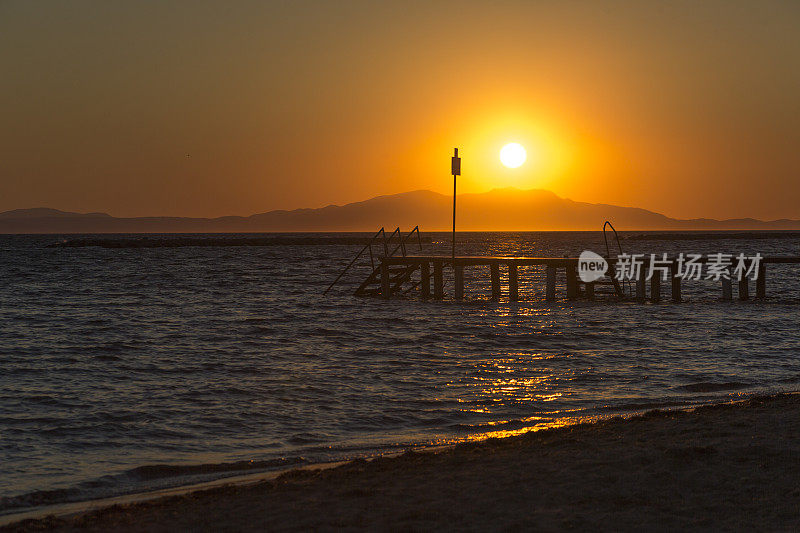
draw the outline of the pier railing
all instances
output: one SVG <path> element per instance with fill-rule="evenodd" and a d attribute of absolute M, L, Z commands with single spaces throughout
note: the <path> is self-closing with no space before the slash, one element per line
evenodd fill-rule
<path fill-rule="evenodd" d="M 356 290 L 356 294 L 363 292 L 371 278 L 376 278 L 380 270 L 380 265 L 375 264 L 376 255 L 373 251 L 373 245 L 382 245 L 384 255 L 377 258 L 382 259 L 395 256 L 398 250 L 401 252 L 401 257 L 407 257 L 407 252 L 406 243 L 416 233 L 418 247 L 420 252 L 422 251 L 422 244 L 419 230 L 419 226 L 415 226 L 407 235 L 403 235 L 399 226 L 388 236 L 383 226 L 376 232 L 365 246 L 356 255 L 324 292 L 323 295 L 327 294 L 334 285 L 336 285 L 365 252 L 369 251 L 370 263 L 372 272 L 365 282 Z M 409 277 L 411 272 L 404 272 L 405 277 Z"/>

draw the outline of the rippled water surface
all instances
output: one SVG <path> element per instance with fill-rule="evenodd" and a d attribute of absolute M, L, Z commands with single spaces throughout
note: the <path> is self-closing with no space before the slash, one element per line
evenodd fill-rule
<path fill-rule="evenodd" d="M 721 302 L 719 282 L 699 281 L 684 285 L 685 303 L 545 302 L 540 268 L 520 269 L 522 303 L 491 302 L 488 269 L 467 270 L 467 301 L 422 302 L 412 295 L 389 301 L 355 298 L 349 294 L 370 270 L 362 263 L 324 298 L 322 292 L 361 247 L 351 246 L 184 247 L 138 249 L 48 248 L 59 236 L 0 236 L 0 512 L 35 505 L 114 494 L 240 472 L 389 451 L 411 445 L 457 441 L 491 433 L 502 435 L 571 418 L 722 400 L 736 395 L 796 389 L 800 379 L 800 267 L 769 267 L 766 301 Z M 465 255 L 575 256 L 585 249 L 604 252 L 600 233 L 464 234 L 459 252 Z M 689 241 L 622 241 L 627 251 L 800 255 L 800 241 L 793 239 Z M 449 253 L 449 237 L 436 234 L 424 253 Z M 447 279 L 445 290 L 452 294 L 452 280 Z"/>

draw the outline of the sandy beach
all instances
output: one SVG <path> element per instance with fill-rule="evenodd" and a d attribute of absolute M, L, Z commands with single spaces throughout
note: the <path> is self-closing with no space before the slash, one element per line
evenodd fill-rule
<path fill-rule="evenodd" d="M 783 531 L 800 528 L 800 398 L 797 394 L 753 398 L 733 404 L 703 407 L 688 411 L 656 411 L 629 418 L 619 418 L 462 445 L 436 452 L 410 452 L 398 457 L 354 461 L 336 468 L 318 471 L 291 470 L 276 479 L 248 486 L 225 486 L 142 503 L 112 507 L 79 515 L 30 520 L 8 526 L 2 531 L 198 531 L 329 530 L 335 529 L 402 530 L 683 530 L 744 530 Z"/>

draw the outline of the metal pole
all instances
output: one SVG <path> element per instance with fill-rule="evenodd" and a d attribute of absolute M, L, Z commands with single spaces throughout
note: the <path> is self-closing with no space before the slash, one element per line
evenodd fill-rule
<path fill-rule="evenodd" d="M 456 176 L 454 173 L 453 178 L 454 185 L 453 204 L 453 215 L 452 238 L 452 258 L 454 262 L 455 256 L 455 241 L 456 207 Z"/>
<path fill-rule="evenodd" d="M 458 148 L 454 148 L 454 154 L 451 160 L 451 172 L 453 176 L 454 189 L 453 198 L 453 219 L 452 242 L 452 258 L 454 269 L 455 267 L 455 252 L 456 208 L 456 179 L 459 174 L 460 176 L 460 165 L 461 161 L 458 155 Z"/>

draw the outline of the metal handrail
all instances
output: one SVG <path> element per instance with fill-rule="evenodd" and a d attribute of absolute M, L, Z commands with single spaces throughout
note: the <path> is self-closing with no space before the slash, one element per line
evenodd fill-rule
<path fill-rule="evenodd" d="M 388 249 L 386 255 L 387 257 L 394 256 L 398 249 L 401 249 L 402 256 L 405 257 L 406 255 L 405 248 L 402 235 L 399 226 L 388 236 L 388 243 L 392 244 L 391 243 L 396 233 L 397 237 L 398 235 L 399 244 L 393 249 L 391 253 L 388 253 Z"/>
<path fill-rule="evenodd" d="M 403 257 L 407 256 L 406 242 L 416 231 L 419 250 L 422 251 L 422 246 L 419 226 L 415 226 L 415 228 L 405 236 L 403 236 L 398 226 L 388 237 L 383 226 L 378 231 L 345 268 L 323 293 L 324 296 L 344 275 L 355 263 L 365 251 L 369 250 L 370 262 L 373 272 L 376 270 L 375 257 L 372 247 L 380 236 L 384 251 L 384 255 L 388 257 L 392 256 L 400 249 Z M 390 252 L 389 250 L 395 235 L 397 235 L 398 243 Z"/>
<path fill-rule="evenodd" d="M 607 255 L 606 253 L 606 259 L 611 259 L 609 245 L 606 230 L 606 226 L 610 227 L 612 230 L 618 246 L 619 254 L 623 254 L 622 248 L 618 234 L 616 230 L 609 220 L 605 220 L 603 227 L 603 233 Z M 630 280 L 624 279 L 623 282 L 623 286 L 627 286 L 629 294 L 632 293 L 632 288 Z"/>
<path fill-rule="evenodd" d="M 384 245 L 385 250 L 387 250 L 385 231 L 382 226 L 365 246 L 353 259 L 323 293 L 323 295 L 327 294 L 332 287 L 337 283 L 367 249 L 369 249 L 371 262 L 374 271 L 374 256 L 372 252 L 372 246 L 377 239 L 379 235 L 383 235 Z"/>
<path fill-rule="evenodd" d="M 416 231 L 417 237 L 419 250 L 421 253 L 422 249 L 421 238 L 419 230 L 419 226 L 417 224 L 408 234 L 404 239 L 404 242 L 410 238 Z"/>
<path fill-rule="evenodd" d="M 388 248 L 388 244 L 386 234 L 387 233 L 383 232 L 383 241 L 384 255 L 387 256 L 389 255 Z"/>
<path fill-rule="evenodd" d="M 617 232 L 613 226 L 610 221 L 606 220 L 603 226 L 603 234 L 607 253 L 606 258 L 610 260 L 610 251 L 606 231 L 606 226 L 609 226 L 612 230 L 616 239 L 620 255 L 623 253 L 622 249 Z"/>

